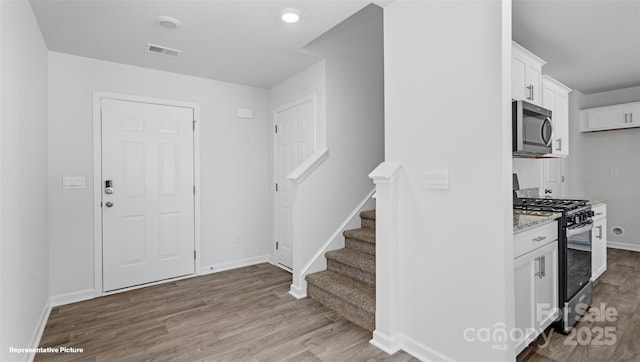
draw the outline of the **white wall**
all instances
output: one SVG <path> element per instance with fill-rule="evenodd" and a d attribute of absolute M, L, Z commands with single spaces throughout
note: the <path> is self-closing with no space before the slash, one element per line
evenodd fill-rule
<path fill-rule="evenodd" d="M 373 188 L 373 184 L 367 176 L 383 159 L 384 142 L 383 127 L 383 49 L 382 8 L 370 5 L 305 46 L 304 51 L 324 59 L 326 100 L 325 120 L 326 132 L 326 145 L 329 150 L 329 158 L 298 186 L 296 205 L 300 207 L 296 212 L 299 217 L 299 239 L 295 241 L 293 258 L 294 286 L 304 289 L 301 277 L 298 273 L 303 267 Z M 291 80 L 273 89 L 271 108 L 276 108 L 288 98 L 302 98 L 311 88 L 323 91 L 318 68 L 316 74 L 296 96 L 292 92 L 290 97 L 282 97 L 280 93 L 291 86 Z"/>
<path fill-rule="evenodd" d="M 1 241 L 0 280 L 0 320 L 0 361 L 23 360 L 25 355 L 9 354 L 8 347 L 34 347 L 41 322 L 47 311 L 49 295 L 47 225 L 47 49 L 30 5 L 27 1 L 1 1 L 0 5 L 1 11 L 1 125 L 0 156 L 1 172 L 0 189 Z"/>
<path fill-rule="evenodd" d="M 510 360 L 514 358 L 513 343 L 507 350 L 493 349 L 494 342 L 467 342 L 463 336 L 466 328 L 493 328 L 503 322 L 507 328 L 514 326 L 513 293 L 511 163 L 510 72 L 511 4 L 497 1 L 396 1 L 385 7 L 385 119 L 386 161 L 401 161 L 398 238 L 399 294 L 399 335 L 404 345 L 424 358 L 439 360 L 448 358 L 459 361 Z M 430 169 L 445 169 L 449 171 L 449 190 L 428 190 L 423 187 L 423 172 Z"/>
<path fill-rule="evenodd" d="M 94 286 L 93 191 L 93 158 L 92 99 L 94 91 L 100 91 L 193 102 L 200 105 L 201 183 L 201 264 L 205 272 L 211 266 L 218 268 L 227 267 L 235 262 L 267 255 L 270 218 L 269 194 L 271 190 L 269 157 L 268 152 L 270 132 L 266 90 L 205 79 L 52 52 L 49 52 L 49 192 L 50 272 L 52 296 L 91 290 Z M 85 176 L 88 187 L 82 190 L 61 190 L 62 176 Z M 255 110 L 255 119 L 237 119 L 236 112 L 237 107 L 249 107 Z M 240 242 L 234 241 L 240 232 Z"/>
<path fill-rule="evenodd" d="M 544 188 L 543 177 L 543 159 L 527 158 L 516 158 L 514 157 L 512 161 L 513 173 L 517 173 L 520 189 L 531 188 L 538 187 L 541 193 Z"/>
<path fill-rule="evenodd" d="M 640 128 L 584 133 L 575 132 L 571 135 L 579 141 L 573 159 L 578 165 L 576 178 L 582 183 L 584 195 L 592 197 L 602 197 L 607 199 L 607 222 L 609 230 L 608 237 L 609 242 L 628 243 L 640 251 L 640 225 L 637 221 L 640 217 Z M 634 87 L 614 91 L 584 95 L 581 107 L 586 108 L 640 101 L 640 87 Z M 610 231 L 615 227 L 623 227 L 626 232 L 622 235 L 617 235 Z M 620 171 L 618 177 L 611 177 L 611 168 L 616 168 Z M 577 121 L 571 125 L 580 128 Z"/>

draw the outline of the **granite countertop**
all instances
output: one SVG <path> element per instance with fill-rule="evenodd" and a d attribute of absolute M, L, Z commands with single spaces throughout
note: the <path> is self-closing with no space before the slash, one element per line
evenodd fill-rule
<path fill-rule="evenodd" d="M 513 232 L 515 233 L 523 231 L 529 228 L 553 221 L 560 217 L 562 213 L 542 212 L 537 212 L 535 215 L 530 212 L 521 212 L 518 210 L 514 210 L 513 219 Z"/>

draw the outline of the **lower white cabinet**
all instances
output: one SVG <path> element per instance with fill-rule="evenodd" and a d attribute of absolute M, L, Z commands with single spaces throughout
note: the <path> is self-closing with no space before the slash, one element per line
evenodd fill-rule
<path fill-rule="evenodd" d="M 607 268 L 607 229 L 606 208 L 606 204 L 601 204 L 593 207 L 594 215 L 593 219 L 594 221 L 594 226 L 592 232 L 592 281 L 595 280 L 603 274 Z"/>
<path fill-rule="evenodd" d="M 533 249 L 515 258 L 514 263 L 516 331 L 513 335 L 515 336 L 516 353 L 519 353 L 552 323 L 558 318 L 558 245 L 557 232 L 552 237 L 544 240 L 548 242 L 541 245 L 535 245 Z M 523 238 L 531 236 L 515 234 L 514 239 L 515 244 L 527 243 Z M 548 224 L 555 228 L 557 223 Z"/>

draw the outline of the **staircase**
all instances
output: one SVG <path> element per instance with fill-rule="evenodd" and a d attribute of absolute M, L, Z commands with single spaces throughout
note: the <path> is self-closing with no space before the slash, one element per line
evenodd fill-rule
<path fill-rule="evenodd" d="M 345 248 L 326 252 L 327 270 L 307 275 L 307 295 L 354 323 L 372 332 L 375 328 L 375 276 L 376 272 L 375 259 L 375 210 L 360 212 L 361 228 L 352 230 L 348 230 L 343 233 L 345 240 Z"/>

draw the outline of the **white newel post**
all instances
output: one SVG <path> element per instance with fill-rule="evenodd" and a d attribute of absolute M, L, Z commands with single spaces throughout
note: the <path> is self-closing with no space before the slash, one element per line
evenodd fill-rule
<path fill-rule="evenodd" d="M 369 176 L 376 186 L 376 328 L 370 343 L 390 354 L 397 352 L 400 348 L 398 338 L 398 247 L 398 178 L 401 167 L 401 162 L 382 162 Z"/>

